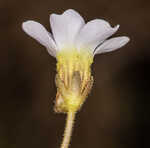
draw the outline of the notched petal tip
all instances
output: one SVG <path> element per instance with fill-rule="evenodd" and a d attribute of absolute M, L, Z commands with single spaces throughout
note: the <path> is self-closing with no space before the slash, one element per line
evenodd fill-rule
<path fill-rule="evenodd" d="M 113 28 L 117 30 L 120 28 L 120 25 L 118 24 Z"/>
<path fill-rule="evenodd" d="M 117 32 L 120 27 L 120 25 L 118 24 L 115 26 L 110 28 L 110 36 L 111 36 Z"/>

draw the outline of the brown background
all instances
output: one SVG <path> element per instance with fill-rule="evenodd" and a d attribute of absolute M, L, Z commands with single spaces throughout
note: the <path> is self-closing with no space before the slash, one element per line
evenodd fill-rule
<path fill-rule="evenodd" d="M 53 108 L 56 89 L 54 81 L 56 71 L 55 68 L 56 60 L 48 54 L 44 47 L 28 36 L 22 31 L 21 26 L 22 22 L 31 19 L 39 22 L 45 26 L 50 32 L 49 25 L 49 14 L 54 13 L 61 13 L 68 8 L 72 8 L 80 12 L 85 17 L 86 21 L 97 18 L 102 18 L 107 20 L 113 25 L 120 24 L 120 29 L 115 36 L 122 35 L 128 35 L 132 41 L 120 50 L 114 52 L 96 56 L 92 68 L 95 81 L 92 91 L 81 111 L 78 113 L 74 130 L 71 148 L 135 148 L 140 147 L 144 148 L 149 146 L 150 104 L 150 48 L 150 2 L 146 0 L 57 0 L 0 0 L 0 91 L 0 148 L 59 148 L 62 137 L 65 120 L 65 115 L 61 114 L 55 114 Z"/>

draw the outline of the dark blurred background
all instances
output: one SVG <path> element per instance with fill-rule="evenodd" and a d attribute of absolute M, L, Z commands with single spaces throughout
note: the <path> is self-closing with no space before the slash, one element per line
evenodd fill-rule
<path fill-rule="evenodd" d="M 0 0 L 0 90 L 0 148 L 59 148 L 62 138 L 65 122 L 65 115 L 54 113 L 53 109 L 56 90 L 54 80 L 56 72 L 56 60 L 48 54 L 45 48 L 24 33 L 21 28 L 22 22 L 28 20 L 34 20 L 39 22 L 45 26 L 50 32 L 49 23 L 49 14 L 54 13 L 62 13 L 65 9 L 73 8 L 83 15 L 86 21 L 97 18 L 102 18 L 108 20 L 113 26 L 120 23 L 120 28 L 115 36 L 125 35 L 130 37 L 131 41 L 123 48 L 114 52 L 96 56 L 92 67 L 94 79 L 94 85 L 91 93 L 83 107 L 77 115 L 76 123 L 74 127 L 73 138 L 71 144 L 71 148 L 125 148 L 150 147 L 149 141 L 150 135 L 149 124 L 150 126 L 150 58 L 150 1 L 146 0 Z"/>

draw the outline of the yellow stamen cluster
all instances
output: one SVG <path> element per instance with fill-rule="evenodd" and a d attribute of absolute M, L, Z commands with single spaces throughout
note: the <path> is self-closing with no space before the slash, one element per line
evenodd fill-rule
<path fill-rule="evenodd" d="M 82 50 L 78 51 L 77 49 L 64 49 L 57 53 L 57 70 L 56 81 L 57 91 L 55 107 L 55 111 L 58 112 L 64 112 L 73 111 L 75 112 L 79 110 L 84 101 L 86 97 L 89 93 L 92 86 L 93 80 L 92 76 L 91 75 L 91 65 L 93 61 L 93 56 L 91 52 L 86 50 Z"/>

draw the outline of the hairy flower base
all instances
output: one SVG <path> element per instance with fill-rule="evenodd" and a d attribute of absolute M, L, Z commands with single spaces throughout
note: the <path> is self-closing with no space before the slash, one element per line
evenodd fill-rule
<path fill-rule="evenodd" d="M 78 111 L 85 100 L 85 99 L 89 93 L 93 83 L 93 78 L 91 75 L 91 65 L 93 61 L 93 55 L 89 52 L 86 51 L 88 50 L 81 50 L 79 51 L 75 49 L 68 50 L 64 49 L 59 52 L 57 56 L 57 70 L 56 81 L 57 91 L 55 107 L 55 111 L 57 112 L 61 112 L 65 113 L 69 111 Z"/>

